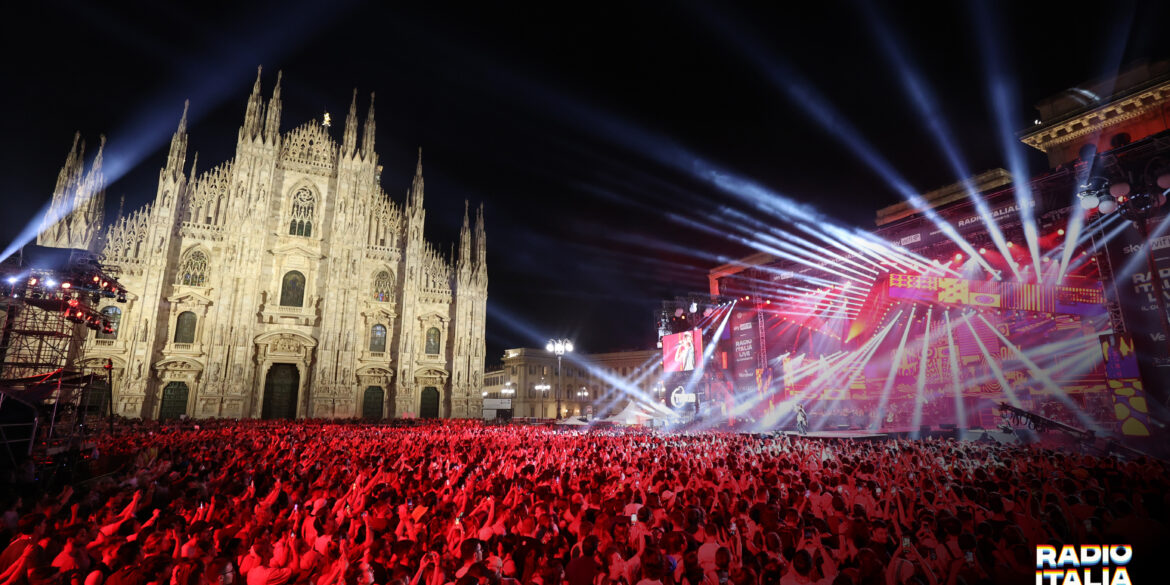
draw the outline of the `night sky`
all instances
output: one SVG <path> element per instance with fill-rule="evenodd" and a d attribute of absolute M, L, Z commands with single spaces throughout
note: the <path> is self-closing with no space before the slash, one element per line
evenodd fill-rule
<path fill-rule="evenodd" d="M 185 98 L 191 99 L 190 153 L 196 150 L 203 170 L 231 157 L 257 66 L 264 65 L 263 90 L 268 98 L 278 69 L 283 70 L 283 131 L 330 111 L 337 140 L 355 85 L 363 117 L 371 91 L 377 93 L 378 146 L 386 191 L 402 202 L 420 145 L 424 152 L 428 238 L 445 248 L 456 241 L 465 199 L 485 205 L 490 283 L 487 332 L 489 364 L 507 347 L 540 346 L 551 336 L 568 336 L 589 352 L 654 347 L 653 309 L 665 298 L 706 290 L 706 272 L 720 261 L 752 252 L 745 244 L 693 227 L 725 205 L 755 215 L 751 205 L 728 196 L 695 174 L 687 155 L 815 207 L 847 225 L 872 226 L 876 209 L 899 201 L 899 195 L 839 139 L 851 127 L 919 191 L 956 181 L 882 44 L 879 21 L 937 101 L 937 110 L 971 171 L 1007 166 L 991 108 L 983 38 L 1002 59 L 1014 130 L 1030 125 L 1035 101 L 1139 59 L 1170 57 L 1167 3 L 1006 2 L 986 4 L 991 28 L 982 28 L 970 2 L 911 2 L 870 6 L 857 2 L 768 2 L 757 6 L 691 2 L 545 3 L 524 7 L 507 3 L 441 4 L 421 2 L 378 8 L 344 2 L 201 3 L 194 9 L 149 3 L 113 8 L 89 2 L 46 4 L 6 23 L 3 155 L 0 176 L 9 205 L 0 222 L 6 244 L 35 219 L 48 198 L 75 131 L 81 131 L 94 151 L 99 133 L 107 134 L 107 218 L 113 218 L 122 195 L 128 211 L 154 198 L 158 174 Z M 1046 168 L 1040 152 L 1026 152 L 1032 173 Z M 792 87 L 808 89 L 804 105 L 792 100 Z M 819 123 L 808 104 L 829 109 Z"/>

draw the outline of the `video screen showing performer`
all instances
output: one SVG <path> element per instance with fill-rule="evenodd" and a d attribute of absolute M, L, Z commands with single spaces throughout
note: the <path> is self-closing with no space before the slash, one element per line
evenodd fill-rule
<path fill-rule="evenodd" d="M 669 335 L 662 337 L 663 357 L 664 372 L 674 372 L 693 371 L 699 358 L 702 354 L 702 337 L 699 328 L 685 332 Z"/>

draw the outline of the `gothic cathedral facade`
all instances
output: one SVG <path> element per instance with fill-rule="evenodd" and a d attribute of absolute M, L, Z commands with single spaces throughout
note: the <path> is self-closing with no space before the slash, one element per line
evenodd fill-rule
<path fill-rule="evenodd" d="M 60 175 L 37 242 L 43 246 L 81 248 L 97 252 L 130 294 L 125 305 L 103 299 L 101 310 L 115 325 L 113 334 L 88 332 L 79 365 L 94 370 L 113 360 L 115 412 L 130 417 L 308 418 L 479 417 L 482 399 L 487 281 L 482 205 L 471 223 L 466 208 L 456 257 L 449 258 L 423 237 L 425 216 L 421 150 L 416 172 L 403 204 L 391 200 L 381 188 L 372 97 L 359 142 L 356 91 L 339 145 L 330 135 L 330 128 L 315 120 L 282 134 L 279 74 L 270 100 L 261 98 L 259 75 L 250 95 L 234 158 L 197 174 L 197 155 L 188 168 L 186 108 L 172 139 L 167 163 L 160 173 L 155 201 L 103 227 L 104 184 L 100 150 L 87 173 L 76 142 Z"/>

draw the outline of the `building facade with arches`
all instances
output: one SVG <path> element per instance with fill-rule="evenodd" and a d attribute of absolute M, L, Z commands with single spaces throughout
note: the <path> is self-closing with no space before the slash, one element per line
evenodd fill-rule
<path fill-rule="evenodd" d="M 114 333 L 90 333 L 83 347 L 82 366 L 96 369 L 113 360 L 116 413 L 131 417 L 331 418 L 478 417 L 482 401 L 485 313 L 487 290 L 485 234 L 481 205 L 473 221 L 466 207 L 458 249 L 450 258 L 423 237 L 425 217 L 421 152 L 405 202 L 395 202 L 383 191 L 375 146 L 373 98 L 359 138 L 356 93 L 338 143 L 327 126 L 314 120 L 282 134 L 279 75 L 271 99 L 262 99 L 258 75 L 239 133 L 235 158 L 197 173 L 195 156 L 188 166 L 186 109 L 173 137 L 154 201 L 103 226 L 104 185 L 100 151 L 87 176 L 76 143 L 61 173 L 38 240 L 39 245 L 89 249 L 101 253 L 129 292 L 129 303 L 102 302 L 101 311 L 114 325 Z"/>

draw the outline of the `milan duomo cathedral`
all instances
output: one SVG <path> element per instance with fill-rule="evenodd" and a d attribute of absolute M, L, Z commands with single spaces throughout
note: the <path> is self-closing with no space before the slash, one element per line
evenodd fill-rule
<path fill-rule="evenodd" d="M 279 74 L 270 100 L 263 100 L 259 75 L 248 100 L 234 158 L 197 174 L 197 154 L 187 167 L 186 108 L 174 134 L 153 202 L 103 227 L 104 185 L 100 150 L 87 173 L 76 141 L 61 171 L 37 243 L 44 246 L 87 249 L 99 253 L 130 294 L 126 305 L 104 300 L 101 310 L 114 325 L 114 333 L 90 332 L 82 348 L 81 366 L 98 371 L 109 358 L 114 366 L 115 413 L 143 418 L 208 417 L 298 418 L 479 417 L 482 401 L 487 281 L 482 205 L 471 226 L 466 207 L 457 255 L 450 259 L 424 238 L 424 186 L 421 155 L 404 204 L 392 201 L 382 189 L 375 140 L 373 97 L 359 137 L 356 92 L 338 145 L 323 122 L 312 121 L 282 134 Z"/>

